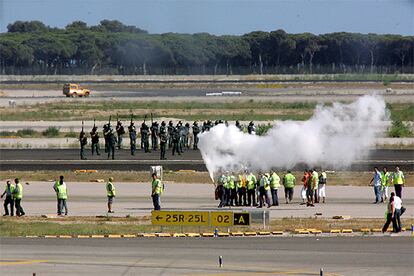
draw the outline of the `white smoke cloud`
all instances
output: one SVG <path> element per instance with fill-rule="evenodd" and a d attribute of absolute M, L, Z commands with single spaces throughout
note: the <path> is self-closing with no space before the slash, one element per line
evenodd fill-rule
<path fill-rule="evenodd" d="M 242 133 L 233 125 L 226 127 L 223 123 L 214 127 L 208 132 L 200 134 L 199 148 L 211 177 L 221 170 L 228 171 L 238 171 L 245 168 L 255 171 L 266 171 L 272 168 L 280 168 L 289 169 L 297 164 L 304 163 L 310 167 L 319 166 L 334 168 L 345 168 L 353 162 L 366 156 L 370 148 L 375 142 L 375 138 L 383 136 L 386 129 L 389 116 L 384 99 L 378 96 L 369 95 L 361 97 L 351 104 L 334 103 L 330 106 L 318 105 L 315 110 L 313 116 L 307 121 L 302 122 L 294 121 L 285 121 L 275 124 L 264 137 Z"/>

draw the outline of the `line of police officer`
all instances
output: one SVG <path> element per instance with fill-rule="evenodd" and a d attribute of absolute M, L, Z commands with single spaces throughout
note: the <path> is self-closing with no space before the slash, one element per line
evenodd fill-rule
<path fill-rule="evenodd" d="M 167 147 L 172 150 L 172 155 L 181 155 L 186 147 L 188 149 L 192 146 L 193 150 L 198 150 L 199 133 L 209 131 L 214 125 L 223 124 L 229 125 L 227 121 L 217 120 L 214 124 L 209 120 L 203 122 L 201 128 L 195 120 L 192 126 L 192 141 L 189 140 L 190 128 L 189 122 L 184 124 L 180 121 L 174 126 L 173 122 L 169 120 L 168 127 L 163 120 L 160 125 L 155 120 L 149 127 L 144 120 L 140 127 L 141 143 L 140 147 L 145 153 L 150 152 L 150 145 L 149 140 L 151 137 L 151 142 L 152 150 L 158 150 L 158 144 L 160 148 L 160 159 L 165 161 Z M 117 120 L 115 131 L 111 126 L 110 121 L 103 126 L 103 135 L 105 142 L 105 151 L 108 159 L 115 159 L 115 148 L 120 149 L 122 148 L 123 137 L 126 133 L 121 121 Z M 100 155 L 99 134 L 97 127 L 95 123 L 90 133 L 91 141 L 91 154 Z M 136 151 L 137 130 L 131 117 L 131 121 L 128 130 L 130 141 L 130 149 L 131 155 L 135 155 Z M 86 134 L 82 128 L 79 136 L 80 146 L 80 156 L 82 160 L 86 160 L 86 147 L 88 142 Z M 255 127 L 253 122 L 250 122 L 247 128 L 248 134 L 255 134 Z M 236 125 L 240 130 L 244 127 L 236 120 Z"/>

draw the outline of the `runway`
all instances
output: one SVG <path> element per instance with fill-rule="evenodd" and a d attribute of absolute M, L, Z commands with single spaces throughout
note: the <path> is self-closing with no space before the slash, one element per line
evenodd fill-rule
<path fill-rule="evenodd" d="M 287 237 L 280 238 L 270 237 L 240 238 L 234 237 L 223 239 L 188 238 L 152 239 L 61 239 L 1 238 L 0 265 L 0 274 L 5 275 L 62 275 L 204 275 L 216 276 L 225 275 L 318 275 L 321 267 L 325 276 L 348 275 L 411 275 L 413 267 L 413 239 L 409 237 Z M 218 266 L 218 257 L 223 256 L 223 268 Z"/>
<path fill-rule="evenodd" d="M 86 153 L 88 160 L 80 160 L 80 154 L 79 149 L 0 149 L 0 170 L 68 170 L 81 169 L 118 170 L 148 170 L 148 167 L 154 165 L 163 165 L 165 169 L 174 171 L 184 169 L 188 170 L 207 171 L 199 151 L 190 149 L 186 150 L 182 155 L 171 156 L 171 150 L 167 151 L 167 160 L 159 160 L 159 150 L 148 153 L 138 150 L 135 156 L 131 156 L 129 150 L 125 149 L 116 151 L 116 160 L 108 160 L 106 154 L 102 151 L 100 156 L 91 156 L 89 148 Z M 396 165 L 400 166 L 402 170 L 409 171 L 414 171 L 414 150 L 382 150 L 379 149 L 371 151 L 368 157 L 363 160 L 357 160 L 348 168 L 343 170 L 360 171 L 369 171 L 375 166 L 387 166 L 391 168 Z M 300 164 L 293 168 L 293 170 L 302 170 L 307 168 L 305 164 Z M 333 168 L 324 168 L 327 169 L 335 169 Z"/>

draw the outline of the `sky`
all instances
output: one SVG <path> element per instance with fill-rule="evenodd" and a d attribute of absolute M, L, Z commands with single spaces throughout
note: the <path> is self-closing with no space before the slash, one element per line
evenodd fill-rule
<path fill-rule="evenodd" d="M 103 19 L 116 19 L 127 25 L 133 25 L 153 33 L 164 33 L 168 32 L 185 33 L 193 33 L 206 32 L 218 35 L 229 34 L 238 35 L 258 30 L 267 31 L 283 29 L 289 33 L 297 33 L 308 32 L 319 34 L 344 31 L 348 32 L 414 35 L 414 0 L 264 0 L 92 0 L 0 0 L 0 32 L 6 32 L 8 24 L 15 21 L 39 20 L 52 27 L 63 27 L 72 22 L 80 20 L 85 22 L 89 25 L 96 25 Z"/>

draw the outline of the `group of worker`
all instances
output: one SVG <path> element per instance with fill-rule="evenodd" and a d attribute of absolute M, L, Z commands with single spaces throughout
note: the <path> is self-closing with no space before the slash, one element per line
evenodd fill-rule
<path fill-rule="evenodd" d="M 191 127 L 189 123 L 185 123 L 178 121 L 175 126 L 173 121 L 169 121 L 168 126 L 164 120 L 159 125 L 157 121 L 153 121 L 149 127 L 144 120 L 140 128 L 140 148 L 146 153 L 160 149 L 160 160 L 166 160 L 166 153 L 167 149 L 172 149 L 172 155 L 180 155 L 184 153 L 184 149 L 198 149 L 199 134 L 209 130 L 216 125 L 221 124 L 229 125 L 227 121 L 217 120 L 213 123 L 211 120 L 204 121 L 201 128 L 196 120 Z M 125 129 L 121 121 L 117 120 L 115 131 L 112 127 L 110 121 L 103 126 L 103 135 L 105 142 L 105 151 L 108 159 L 115 159 L 115 149 L 121 149 L 123 145 L 123 138 L 126 133 Z M 90 133 L 91 143 L 91 155 L 100 155 L 100 138 L 97 126 L 96 127 L 95 123 Z M 128 128 L 130 144 L 130 154 L 135 156 L 137 148 L 136 142 L 138 137 L 136 128 L 132 119 Z M 82 127 L 79 137 L 80 147 L 80 156 L 82 160 L 86 160 L 86 147 L 88 143 L 88 138 Z M 250 122 L 246 129 L 249 134 L 255 134 L 256 130 L 254 123 Z M 235 124 L 242 132 L 244 128 L 238 120 Z"/>
<path fill-rule="evenodd" d="M 389 197 L 390 187 L 394 185 L 395 194 L 398 198 L 402 199 L 402 190 L 404 186 L 405 182 L 405 178 L 404 174 L 397 165 L 394 172 L 388 172 L 387 168 L 383 166 L 383 170 L 381 172 L 376 166 L 374 169 L 373 176 L 371 180 L 370 179 L 370 184 L 372 184 L 374 188 L 375 201 L 372 203 L 376 204 L 379 203 L 386 202 Z"/>
<path fill-rule="evenodd" d="M 216 200 L 220 200 L 218 207 L 221 208 L 227 206 L 247 206 L 263 208 L 266 203 L 267 208 L 279 205 L 278 190 L 283 184 L 286 204 L 292 203 L 296 179 L 290 170 L 282 177 L 282 184 L 280 177 L 275 171 L 271 170 L 268 174 L 260 172 L 257 177 L 253 172 L 245 171 L 237 175 L 229 172 L 223 173 L 218 177 L 215 193 Z M 314 203 L 318 203 L 321 195 L 325 203 L 325 186 L 327 182 L 327 177 L 326 172 L 322 171 L 319 175 L 316 170 L 306 170 L 302 180 L 304 184 L 302 191 L 303 204 L 306 198 L 308 206 L 314 206 Z"/>
<path fill-rule="evenodd" d="M 25 215 L 21 202 L 23 197 L 23 187 L 18 178 L 14 180 L 15 184 L 13 184 L 8 180 L 6 186 L 1 198 L 6 197 L 4 201 L 4 216 L 14 216 L 14 208 L 16 208 L 16 214 L 18 217 Z M 68 210 L 67 204 L 68 194 L 67 186 L 64 180 L 64 176 L 60 176 L 59 179 L 54 182 L 53 189 L 56 194 L 57 204 L 57 215 L 61 216 L 63 215 L 68 216 Z M 161 210 L 161 195 L 164 190 L 164 185 L 158 177 L 156 173 L 152 173 L 151 194 L 154 210 Z M 109 177 L 108 181 L 106 184 L 107 206 L 107 213 L 114 213 L 113 207 L 113 203 L 116 193 L 113 177 Z"/>

